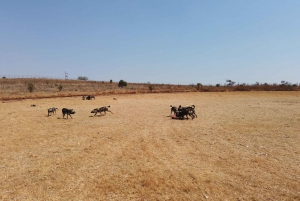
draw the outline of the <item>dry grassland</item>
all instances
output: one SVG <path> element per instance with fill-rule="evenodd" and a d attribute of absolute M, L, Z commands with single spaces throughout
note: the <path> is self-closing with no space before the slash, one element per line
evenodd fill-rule
<path fill-rule="evenodd" d="M 96 100 L 84 101 L 79 97 L 17 100 L 0 102 L 0 200 L 7 200 L 300 200 L 300 92 L 245 92 L 223 93 L 199 93 L 118 95 L 97 96 Z M 198 118 L 191 120 L 175 120 L 167 117 L 170 113 L 170 105 L 185 105 L 195 103 Z M 112 105 L 111 110 L 114 114 L 108 113 L 104 116 L 93 116 L 90 110 L 105 105 Z M 62 107 L 73 108 L 76 112 L 71 119 L 63 119 L 61 112 Z M 60 110 L 49 118 L 47 115 L 47 108 L 56 106 Z M 36 107 L 29 106 L 36 103 Z"/>

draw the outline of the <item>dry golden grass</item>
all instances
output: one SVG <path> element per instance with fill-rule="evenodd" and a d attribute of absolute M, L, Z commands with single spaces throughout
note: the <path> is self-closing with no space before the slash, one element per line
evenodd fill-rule
<path fill-rule="evenodd" d="M 192 85 L 182 85 L 160 84 L 151 84 L 152 90 L 149 89 L 150 84 L 144 83 L 128 83 L 127 87 L 122 88 L 118 87 L 118 82 L 91 81 L 69 80 L 44 79 L 24 78 L 18 78 L 16 79 L 0 79 L 0 100 L 4 100 L 36 98 L 70 97 L 86 95 L 101 95 L 124 94 L 151 93 L 157 93 L 192 92 L 196 92 L 197 88 Z M 33 88 L 32 93 L 30 93 L 28 88 L 28 84 L 32 84 Z M 61 90 L 59 90 L 59 86 L 61 86 Z"/>
<path fill-rule="evenodd" d="M 0 200 L 7 200 L 300 200 L 300 136 L 300 92 L 236 92 L 234 93 L 192 93 L 117 95 L 97 96 L 96 100 L 84 101 L 79 97 L 39 99 L 26 99 L 19 101 L 0 101 Z M 191 103 L 196 105 L 197 118 L 193 120 L 175 120 L 167 117 L 170 113 L 170 105 L 186 105 Z M 104 116 L 94 116 L 89 112 L 93 109 L 105 105 L 112 105 L 111 110 L 114 114 L 108 113 Z M 73 108 L 76 112 L 71 119 L 63 119 L 61 112 L 62 107 Z M 59 112 L 49 117 L 47 115 L 47 107 L 59 107 Z M 36 107 L 29 106 L 36 103 Z"/>

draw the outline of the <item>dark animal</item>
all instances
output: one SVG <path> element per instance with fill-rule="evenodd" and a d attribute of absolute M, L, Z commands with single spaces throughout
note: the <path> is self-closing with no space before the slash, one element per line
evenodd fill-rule
<path fill-rule="evenodd" d="M 62 111 L 63 117 L 63 119 L 66 114 L 68 119 L 68 115 L 69 116 L 72 118 L 71 114 L 75 114 L 75 111 L 72 109 L 63 108 Z"/>
<path fill-rule="evenodd" d="M 193 120 L 196 116 L 197 117 L 196 113 L 195 112 L 195 105 L 191 105 L 184 107 L 183 107 L 180 105 L 179 104 L 178 111 L 180 114 L 178 115 L 182 116 L 182 119 L 185 115 L 188 120 L 188 116 L 192 117 Z"/>
<path fill-rule="evenodd" d="M 197 116 L 195 112 L 195 105 L 190 105 L 185 108 L 189 111 L 189 116 L 193 117 L 192 118 L 192 119 L 196 117 L 197 119 Z"/>
<path fill-rule="evenodd" d="M 56 110 L 59 108 L 51 107 L 53 108 L 49 108 L 48 111 L 48 116 L 50 116 L 52 114 L 56 114 Z"/>
<path fill-rule="evenodd" d="M 32 107 L 36 107 L 36 105 L 34 104 L 29 105 Z"/>
<path fill-rule="evenodd" d="M 180 119 L 184 119 L 184 117 L 185 115 L 188 120 L 189 111 L 188 113 L 188 110 L 184 109 L 183 109 L 176 111 L 175 116 L 176 114 L 176 118 L 177 117 Z"/>
<path fill-rule="evenodd" d="M 86 97 L 86 101 L 87 100 L 95 99 L 95 96 L 91 95 L 89 95 Z"/>
<path fill-rule="evenodd" d="M 98 113 L 100 113 L 102 116 L 102 112 L 104 112 L 105 115 L 107 111 L 108 112 L 111 112 L 113 114 L 108 108 L 111 106 L 105 106 L 103 107 L 97 108 L 91 111 L 91 113 L 95 113 L 94 116 Z"/>
<path fill-rule="evenodd" d="M 177 107 L 170 105 L 171 109 L 171 114 L 169 115 L 172 115 L 172 111 L 175 115 L 178 109 L 177 108 Z"/>

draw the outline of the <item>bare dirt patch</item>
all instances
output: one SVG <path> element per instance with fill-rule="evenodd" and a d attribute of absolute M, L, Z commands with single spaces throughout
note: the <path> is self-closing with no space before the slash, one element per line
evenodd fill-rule
<path fill-rule="evenodd" d="M 15 100 L 0 102 L 0 200 L 7 200 L 300 200 L 300 147 L 300 92 L 237 92 L 233 93 L 197 93 L 117 95 L 97 96 L 95 100 L 86 101 L 78 97 Z M 170 113 L 170 104 L 175 105 L 195 104 L 198 117 L 193 120 L 175 120 L 167 117 Z M 108 113 L 104 116 L 93 116 L 92 109 L 110 104 L 112 113 Z M 63 119 L 61 112 L 62 107 L 73 108 L 76 112 L 71 119 Z M 48 107 L 59 107 L 58 113 L 48 117 Z M 37 104 L 32 108 L 30 104 Z"/>

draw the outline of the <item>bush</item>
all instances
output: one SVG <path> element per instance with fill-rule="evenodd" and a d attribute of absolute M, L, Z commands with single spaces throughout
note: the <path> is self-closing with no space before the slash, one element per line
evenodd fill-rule
<path fill-rule="evenodd" d="M 84 80 L 84 81 L 88 80 L 88 77 L 84 76 L 78 76 L 78 80 Z"/>
<path fill-rule="evenodd" d="M 197 83 L 197 90 L 200 91 L 200 89 L 203 85 L 201 83 Z"/>
<path fill-rule="evenodd" d="M 149 83 L 148 87 L 151 92 L 154 88 L 154 85 L 150 84 Z"/>
<path fill-rule="evenodd" d="M 63 88 L 64 87 L 60 84 L 58 87 L 58 88 L 60 92 Z"/>
<path fill-rule="evenodd" d="M 120 88 L 125 87 L 127 86 L 127 82 L 123 80 L 120 80 L 118 84 L 118 87 L 122 87 Z"/>
<path fill-rule="evenodd" d="M 35 88 L 34 84 L 30 82 L 29 84 L 28 82 L 27 88 L 30 93 L 33 92 L 33 91 Z"/>

